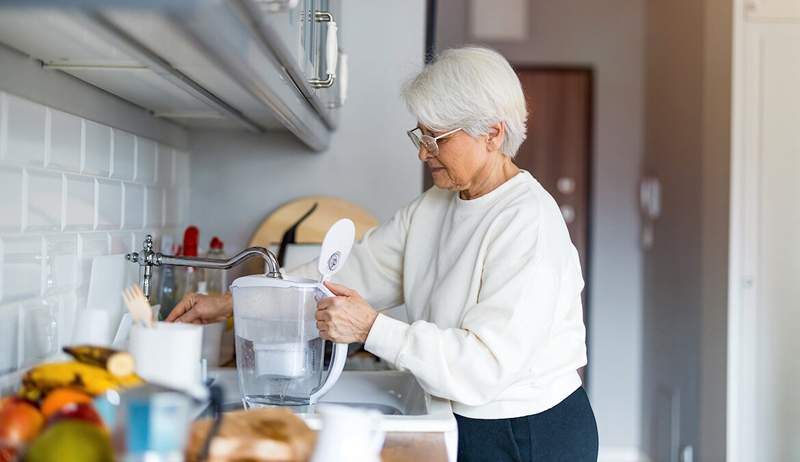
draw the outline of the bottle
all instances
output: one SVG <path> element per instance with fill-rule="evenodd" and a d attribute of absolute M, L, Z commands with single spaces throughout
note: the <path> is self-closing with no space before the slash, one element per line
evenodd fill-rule
<path fill-rule="evenodd" d="M 208 294 L 213 295 L 221 295 L 225 293 L 227 288 L 227 272 L 224 270 L 209 270 L 211 269 L 205 271 Z M 208 258 L 222 259 L 226 258 L 224 251 L 224 243 L 215 235 L 210 242 L 209 246 L 209 250 L 207 254 Z"/>
<path fill-rule="evenodd" d="M 159 320 L 165 320 L 177 303 L 176 295 L 175 274 L 175 268 L 170 265 L 164 265 L 160 272 L 161 278 L 158 293 L 158 299 L 160 303 L 159 316 Z M 164 236 L 162 239 L 161 252 L 169 254 L 173 253 L 173 240 L 171 236 Z"/>
<path fill-rule="evenodd" d="M 179 273 L 178 282 L 179 290 L 177 299 L 180 300 L 185 294 L 197 291 L 197 281 L 203 279 L 198 277 L 199 273 L 197 268 L 191 267 L 182 267 Z M 191 257 L 198 257 L 198 245 L 199 231 L 196 226 L 190 226 L 186 228 L 183 239 L 182 252 L 182 256 Z"/>

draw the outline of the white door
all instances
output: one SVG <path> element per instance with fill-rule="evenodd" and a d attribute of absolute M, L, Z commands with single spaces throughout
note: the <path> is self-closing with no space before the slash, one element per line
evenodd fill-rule
<path fill-rule="evenodd" d="M 755 21 L 747 19 L 741 22 L 735 55 L 734 123 L 731 212 L 731 251 L 728 372 L 728 459 L 733 462 L 779 462 L 800 460 L 800 289 L 800 23 L 791 21 Z M 762 4 L 787 7 L 798 2 L 766 0 Z"/>

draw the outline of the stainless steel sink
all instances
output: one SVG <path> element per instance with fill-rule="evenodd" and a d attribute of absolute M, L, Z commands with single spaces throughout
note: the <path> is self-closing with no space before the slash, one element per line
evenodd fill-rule
<path fill-rule="evenodd" d="M 377 410 L 384 415 L 382 427 L 385 431 L 414 432 L 448 432 L 456 430 L 456 424 L 449 401 L 433 397 L 426 393 L 411 374 L 398 371 L 344 371 L 334 387 L 321 400 L 319 404 L 339 404 Z M 224 410 L 235 410 L 243 408 L 235 369 L 217 369 L 209 372 L 209 377 L 224 388 Z M 316 406 L 294 406 L 293 410 L 305 419 L 310 427 L 319 429 L 320 423 L 316 411 Z"/>

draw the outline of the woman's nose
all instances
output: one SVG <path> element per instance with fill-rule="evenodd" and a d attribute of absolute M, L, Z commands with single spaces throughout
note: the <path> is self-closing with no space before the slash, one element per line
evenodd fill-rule
<path fill-rule="evenodd" d="M 418 155 L 419 160 L 423 162 L 424 162 L 430 158 L 431 158 L 430 154 L 424 146 L 420 145 Z"/>

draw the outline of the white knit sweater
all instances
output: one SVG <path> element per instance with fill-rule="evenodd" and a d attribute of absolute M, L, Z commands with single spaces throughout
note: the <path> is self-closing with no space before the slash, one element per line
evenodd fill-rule
<path fill-rule="evenodd" d="M 462 200 L 457 193 L 431 188 L 397 213 L 391 220 L 367 233 L 354 247 L 351 256 L 334 281 L 355 289 L 377 310 L 405 303 L 411 325 L 379 314 L 364 347 L 374 354 L 415 375 L 422 387 L 433 395 L 451 400 L 455 413 L 472 418 L 491 419 L 517 417 L 538 413 L 555 406 L 582 384 L 576 370 L 586 364 L 585 332 L 580 294 L 583 286 L 579 260 L 556 202 L 528 172 L 523 171 L 491 192 L 474 200 Z M 315 274 L 315 265 L 301 267 L 300 273 Z"/>

